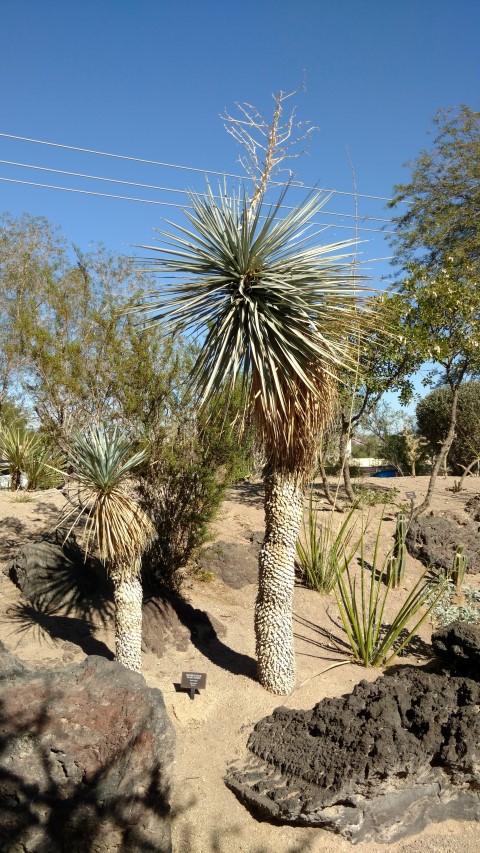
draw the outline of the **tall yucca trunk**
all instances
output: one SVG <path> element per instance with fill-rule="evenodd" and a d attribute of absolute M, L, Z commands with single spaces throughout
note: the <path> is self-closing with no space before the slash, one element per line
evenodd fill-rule
<path fill-rule="evenodd" d="M 126 572 L 119 567 L 112 568 L 110 572 L 114 589 L 115 619 L 115 655 L 117 661 L 133 671 L 140 673 L 142 668 L 141 655 L 142 633 L 142 608 L 143 598 L 142 587 L 138 572 L 134 571 L 140 566 L 135 566 L 133 571 Z"/>
<path fill-rule="evenodd" d="M 293 474 L 270 473 L 265 480 L 265 536 L 259 558 L 259 582 L 255 613 L 256 648 L 259 680 L 264 687 L 275 694 L 289 694 L 293 689 L 295 681 L 295 661 L 292 616 L 294 581 L 294 564 L 297 538 L 303 514 L 303 489 Z"/>

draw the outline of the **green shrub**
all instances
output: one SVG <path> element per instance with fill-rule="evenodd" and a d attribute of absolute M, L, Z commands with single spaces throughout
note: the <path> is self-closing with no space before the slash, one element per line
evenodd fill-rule
<path fill-rule="evenodd" d="M 396 498 L 399 493 L 399 490 L 395 488 L 390 488 L 386 489 L 382 488 L 375 488 L 367 486 L 356 486 L 355 491 L 357 498 L 357 503 L 366 506 L 375 506 L 388 503 L 394 503 Z"/>
<path fill-rule="evenodd" d="M 27 488 L 32 491 L 37 490 L 53 488 L 61 484 L 63 480 L 64 457 L 59 454 L 47 446 L 40 446 L 37 451 L 26 460 L 25 469 L 24 469 L 28 482 Z"/>
<path fill-rule="evenodd" d="M 178 425 L 175 433 L 159 435 L 151 441 L 150 463 L 146 472 L 140 479 L 139 490 L 141 504 L 154 523 L 157 538 L 143 559 L 144 586 L 152 593 L 159 584 L 178 590 L 181 581 L 181 571 L 208 537 L 209 528 L 230 485 L 248 474 L 252 435 L 249 431 L 240 436 L 238 431 L 229 421 L 230 409 L 219 400 L 207 410 L 193 415 Z"/>
<path fill-rule="evenodd" d="M 474 624 L 480 623 L 480 590 L 474 588 L 470 585 L 463 585 L 460 589 L 456 588 L 452 580 L 447 578 L 447 583 L 445 596 L 433 607 L 433 617 L 438 624 L 445 626 L 455 621 L 459 621 Z M 459 604 L 454 602 L 454 598 L 461 592 L 465 597 L 465 604 Z"/>
<path fill-rule="evenodd" d="M 463 583 L 467 567 L 468 559 L 464 553 L 464 548 L 460 544 L 456 550 L 452 561 L 452 565 L 448 574 L 449 577 L 453 582 L 457 588 L 461 587 Z"/>

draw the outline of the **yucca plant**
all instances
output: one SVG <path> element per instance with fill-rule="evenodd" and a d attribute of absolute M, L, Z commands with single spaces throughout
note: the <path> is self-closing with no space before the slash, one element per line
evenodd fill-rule
<path fill-rule="evenodd" d="M 246 199 L 227 195 L 221 186 L 217 198 L 208 186 L 205 195 L 190 195 L 189 227 L 174 226 L 175 233 L 159 232 L 166 240 L 163 247 L 141 247 L 157 254 L 144 265 L 161 276 L 161 290 L 142 310 L 151 312 L 150 324 L 162 324 L 162 331 L 205 336 L 190 380 L 204 403 L 227 387 L 233 389 L 239 377 L 242 383 L 242 409 L 251 413 L 265 454 L 265 537 L 259 558 L 259 583 L 255 611 L 256 649 L 260 682 L 277 695 L 293 690 L 295 675 L 292 617 L 296 543 L 303 514 L 304 485 L 311 475 L 319 430 L 330 417 L 335 396 L 335 376 L 349 358 L 344 342 L 358 321 L 351 264 L 343 252 L 348 243 L 319 246 L 308 227 L 326 199 L 315 194 L 281 218 L 282 193 L 277 204 L 264 215 L 261 198 L 252 206 Z"/>
<path fill-rule="evenodd" d="M 379 546 L 382 518 L 379 523 L 372 561 L 368 565 L 365 556 L 364 539 L 362 535 L 359 562 L 359 570 L 356 575 L 346 564 L 344 573 L 339 572 L 335 593 L 341 619 L 352 653 L 354 661 L 365 666 L 386 666 L 406 647 L 421 625 L 446 592 L 448 581 L 444 578 L 429 582 L 425 574 L 419 579 L 398 610 L 385 621 L 385 612 L 393 585 L 393 575 L 388 579 L 388 559 L 380 563 Z M 413 620 L 415 625 L 409 628 Z"/>
<path fill-rule="evenodd" d="M 349 547 L 356 527 L 356 521 L 354 517 L 355 507 L 351 508 L 337 530 L 333 510 L 319 522 L 318 511 L 313 504 L 313 495 L 310 493 L 307 515 L 303 522 L 303 537 L 298 539 L 296 547 L 297 551 L 297 558 L 304 581 L 308 587 L 323 594 L 327 594 L 331 592 L 337 582 L 338 573 L 344 569 L 345 565 L 349 565 L 358 548 L 359 542 L 355 542 L 353 547 Z"/>
<path fill-rule="evenodd" d="M 147 449 L 138 450 L 136 442 L 116 429 L 110 430 L 101 426 L 93 426 L 86 434 L 74 436 L 69 452 L 69 462 L 77 485 L 76 496 L 77 509 L 69 509 L 59 523 L 63 526 L 67 518 L 75 515 L 70 530 L 86 515 L 85 538 L 86 553 L 96 544 L 100 558 L 107 568 L 114 586 L 116 659 L 130 669 L 141 673 L 142 591 L 140 573 L 142 553 L 153 535 L 153 527 L 149 518 L 138 505 L 128 488 L 133 471 L 146 462 Z"/>
<path fill-rule="evenodd" d="M 9 470 L 11 478 L 11 489 L 16 490 L 21 487 L 21 474 L 26 472 L 29 464 L 36 455 L 43 450 L 43 445 L 42 438 L 38 435 L 25 429 L 7 425 L 0 427 L 0 464 L 5 466 Z"/>
<path fill-rule="evenodd" d="M 63 481 L 64 457 L 47 446 L 40 444 L 25 462 L 24 469 L 28 482 L 28 489 L 32 490 L 53 488 L 59 485 Z"/>

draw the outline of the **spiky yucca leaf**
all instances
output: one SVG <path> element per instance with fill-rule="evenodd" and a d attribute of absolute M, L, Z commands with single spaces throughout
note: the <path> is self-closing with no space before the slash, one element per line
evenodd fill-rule
<path fill-rule="evenodd" d="M 353 243 L 343 242 L 325 246 L 315 244 L 309 224 L 326 200 L 313 195 L 281 219 L 277 218 L 285 194 L 263 219 L 260 214 L 261 206 L 251 216 L 247 202 L 238 197 L 214 196 L 209 186 L 204 196 L 190 195 L 191 211 L 185 211 L 191 228 L 175 227 L 175 233 L 159 232 L 168 239 L 164 247 L 142 247 L 160 253 L 151 259 L 152 269 L 162 275 L 162 291 L 141 309 L 151 311 L 151 324 L 162 323 L 164 330 L 207 334 L 192 374 L 192 382 L 205 400 L 242 375 L 245 402 L 252 405 L 271 463 L 291 469 L 301 467 L 302 458 L 312 453 L 312 437 L 331 410 L 333 378 L 350 358 L 344 344 L 358 318 L 354 295 L 358 288 L 352 276 L 350 256 L 343 251 Z"/>
<path fill-rule="evenodd" d="M 138 505 L 127 489 L 126 484 L 133 471 L 146 460 L 147 450 L 136 450 L 136 443 L 115 429 L 111 432 L 104 427 L 93 426 L 85 435 L 76 435 L 69 452 L 69 461 L 73 470 L 73 475 L 80 485 L 77 502 L 82 508 L 79 512 L 70 509 L 62 521 L 76 513 L 72 528 L 77 523 L 86 507 L 88 511 L 86 530 L 86 552 L 90 549 L 93 540 L 97 543 L 100 559 L 108 566 L 128 571 L 138 567 L 138 559 L 153 534 L 153 527 L 151 521 Z"/>

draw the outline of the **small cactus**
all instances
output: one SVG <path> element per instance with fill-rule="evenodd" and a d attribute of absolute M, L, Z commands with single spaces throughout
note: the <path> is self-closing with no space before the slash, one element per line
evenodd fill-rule
<path fill-rule="evenodd" d="M 399 513 L 397 517 L 397 523 L 394 538 L 394 545 L 392 553 L 387 561 L 386 572 L 386 578 L 387 582 L 391 587 L 396 588 L 401 584 L 404 576 L 406 564 L 406 545 L 405 540 L 408 527 L 406 518 L 403 513 Z"/>
<path fill-rule="evenodd" d="M 468 558 L 463 552 L 464 548 L 461 544 L 460 546 L 458 546 L 454 555 L 449 575 L 458 590 L 462 586 L 467 568 Z"/>

